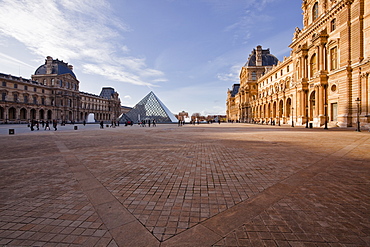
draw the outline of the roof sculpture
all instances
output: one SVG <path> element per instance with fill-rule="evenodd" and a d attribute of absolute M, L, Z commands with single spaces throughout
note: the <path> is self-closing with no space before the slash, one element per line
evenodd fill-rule
<path fill-rule="evenodd" d="M 157 123 L 173 123 L 178 121 L 177 119 L 152 91 L 146 96 L 138 103 L 127 113 L 123 114 L 119 117 L 119 122 L 133 121 L 135 123 L 139 122 L 143 120 L 151 120 L 155 119 Z"/>

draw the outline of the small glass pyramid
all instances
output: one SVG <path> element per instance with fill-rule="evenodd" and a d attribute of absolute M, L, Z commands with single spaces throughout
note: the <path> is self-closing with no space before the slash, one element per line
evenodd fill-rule
<path fill-rule="evenodd" d="M 178 121 L 177 119 L 152 91 L 146 96 L 138 103 L 128 112 L 123 114 L 119 117 L 119 122 L 124 123 L 128 121 L 132 121 L 133 123 L 137 123 L 143 120 L 154 120 L 158 123 L 174 123 Z"/>

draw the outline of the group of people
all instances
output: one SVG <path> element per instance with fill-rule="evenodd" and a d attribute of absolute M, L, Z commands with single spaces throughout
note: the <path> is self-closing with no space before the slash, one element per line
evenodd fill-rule
<path fill-rule="evenodd" d="M 109 127 L 116 128 L 114 127 L 119 126 L 119 121 L 116 121 L 112 120 L 110 126 Z M 104 128 L 104 122 L 102 119 L 99 124 L 100 124 L 100 128 Z M 84 126 L 86 124 L 84 120 Z M 106 126 L 108 127 L 108 125 Z"/>
<path fill-rule="evenodd" d="M 146 120 L 142 120 L 138 122 L 138 125 L 141 127 L 146 127 L 147 124 L 148 126 L 149 127 L 150 127 L 152 123 L 153 128 L 154 127 L 156 127 L 156 120 L 154 119 L 152 120 L 148 119 Z"/>
<path fill-rule="evenodd" d="M 51 124 L 55 131 L 57 130 L 58 123 L 59 122 L 55 119 L 51 121 L 47 120 L 46 121 L 42 120 L 43 121 L 33 120 L 29 121 L 28 126 L 33 132 L 35 129 L 39 130 L 41 125 L 44 130 L 50 130 L 50 126 Z M 151 127 L 151 125 L 156 128 L 156 120 L 154 119 L 148 119 L 144 120 L 138 121 L 138 125 L 141 127 L 147 127 L 145 126 Z M 111 123 L 109 127 L 113 127 L 119 126 L 119 121 L 111 121 Z M 178 122 L 178 126 L 183 126 L 185 123 L 185 121 L 179 120 Z M 133 121 L 127 121 L 126 123 L 125 121 L 125 126 L 129 125 L 133 125 Z M 104 121 L 100 121 L 99 124 L 100 124 L 100 128 L 104 129 Z M 192 121 L 189 123 L 195 125 L 196 123 L 199 124 L 199 121 Z M 61 121 L 61 126 L 65 125 L 65 121 Z M 86 121 L 84 119 L 83 123 L 84 127 L 86 125 Z M 71 122 L 72 125 L 75 122 Z"/>
<path fill-rule="evenodd" d="M 32 120 L 29 122 L 29 126 L 32 132 L 33 130 L 34 132 L 35 128 L 38 130 L 40 129 L 40 123 L 43 129 L 44 127 L 44 130 L 50 130 L 50 126 L 51 122 L 55 131 L 57 130 L 57 126 L 58 124 L 57 120 L 54 119 L 53 121 L 47 121 L 49 120 L 43 121 L 45 120 L 40 121 L 36 120 Z"/>

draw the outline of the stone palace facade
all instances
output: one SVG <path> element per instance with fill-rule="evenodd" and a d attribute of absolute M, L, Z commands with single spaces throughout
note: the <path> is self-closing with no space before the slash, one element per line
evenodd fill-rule
<path fill-rule="evenodd" d="M 270 123 L 280 124 L 311 125 L 316 127 L 329 126 L 350 127 L 359 124 L 363 127 L 370 127 L 370 83 L 369 79 L 370 69 L 370 0 L 303 0 L 302 4 L 303 16 L 303 29 L 296 28 L 292 42 L 289 47 L 291 48 L 291 54 L 282 61 L 277 61 L 274 56 L 260 46 L 253 50 L 246 63 L 242 68 L 240 74 L 240 84 L 234 84 L 227 97 L 227 118 L 232 121 Z"/>
<path fill-rule="evenodd" d="M 94 114 L 96 121 L 107 121 L 116 120 L 121 113 L 121 104 L 118 93 L 111 87 L 104 87 L 99 95 L 96 95 L 79 91 L 79 83 L 73 71 L 73 66 L 57 59 L 55 60 L 49 56 L 45 59 L 45 64 L 40 66 L 30 80 L 24 78 L 0 73 L 0 91 L 1 95 L 0 106 L 0 123 L 25 123 L 31 120 L 55 120 L 69 122 L 80 122 L 87 120 L 88 114 Z"/>

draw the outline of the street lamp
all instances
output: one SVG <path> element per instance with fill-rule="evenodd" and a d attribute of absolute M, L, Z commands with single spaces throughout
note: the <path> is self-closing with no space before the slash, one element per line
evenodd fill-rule
<path fill-rule="evenodd" d="M 292 126 L 290 127 L 294 127 L 294 123 L 293 116 L 294 107 L 292 107 L 291 120 L 292 118 Z"/>
<path fill-rule="evenodd" d="M 308 104 L 306 107 L 306 127 L 304 128 L 308 128 Z"/>
<path fill-rule="evenodd" d="M 325 126 L 324 129 L 328 129 L 327 124 L 327 110 L 328 104 L 325 103 L 324 105 L 325 109 L 324 108 L 325 113 L 324 111 L 325 122 Z"/>
<path fill-rule="evenodd" d="M 357 127 L 356 131 L 359 132 L 361 132 L 360 127 L 360 118 L 359 120 L 360 112 L 360 104 L 361 100 L 358 98 L 356 99 L 357 107 Z"/>
<path fill-rule="evenodd" d="M 272 122 L 272 111 L 270 111 L 270 124 L 273 125 Z"/>

